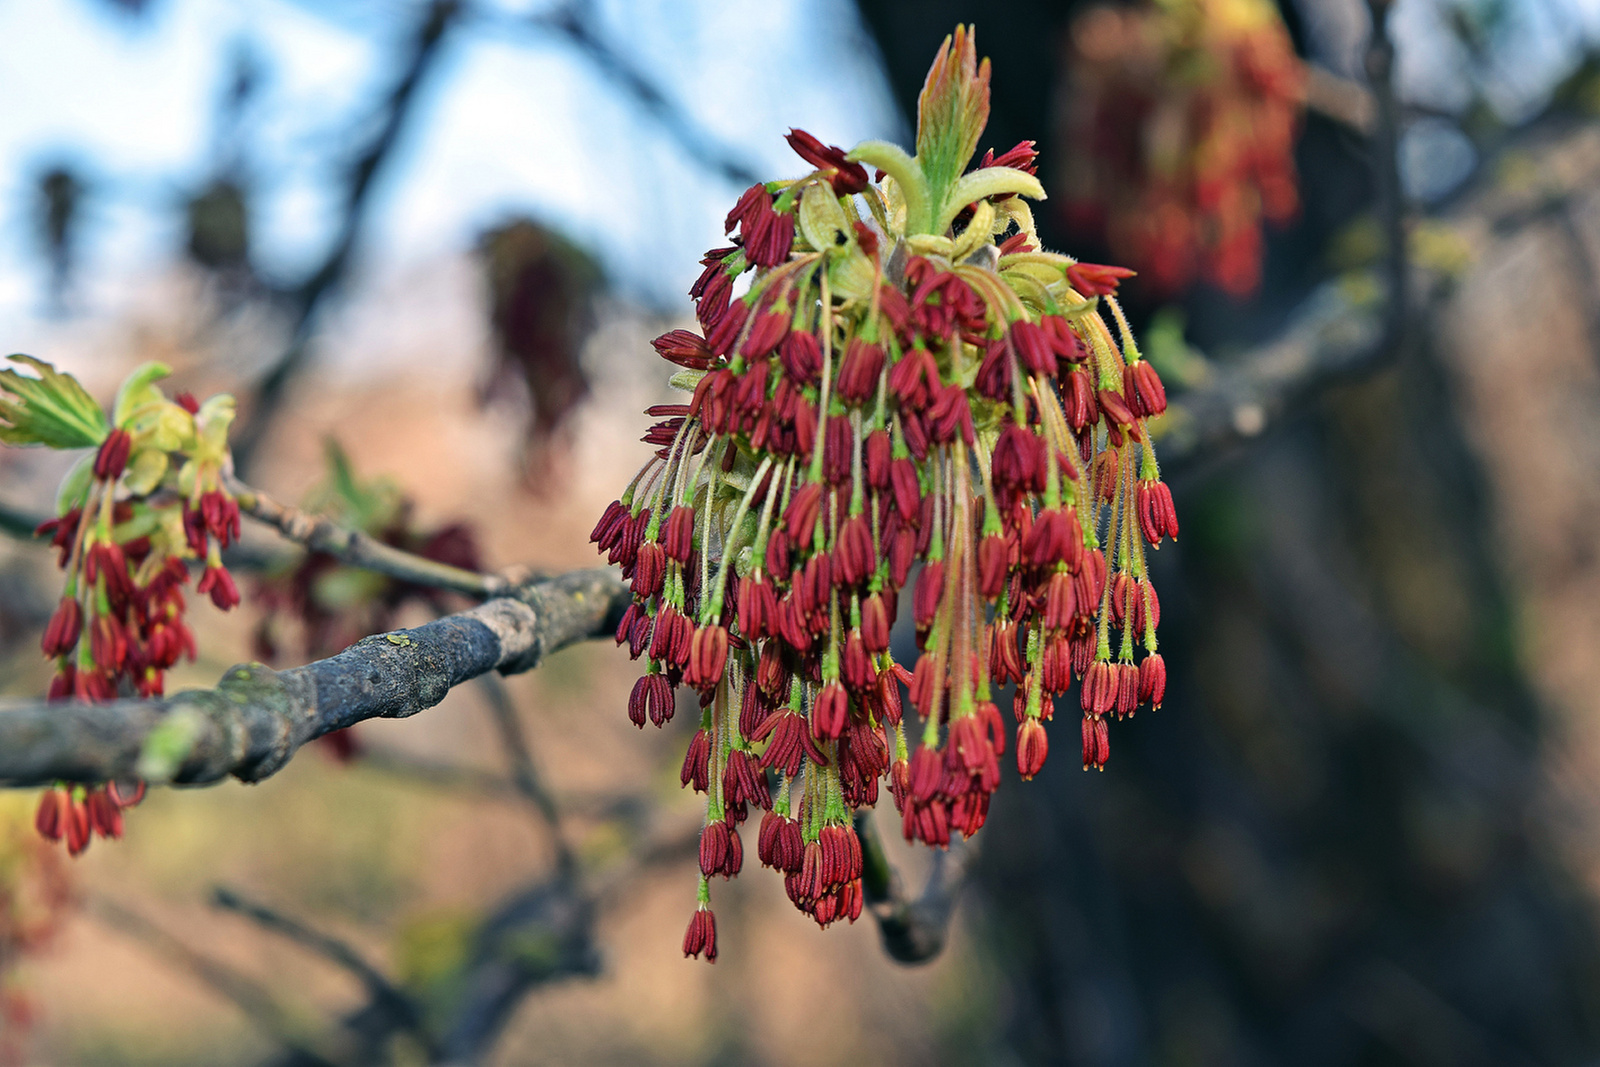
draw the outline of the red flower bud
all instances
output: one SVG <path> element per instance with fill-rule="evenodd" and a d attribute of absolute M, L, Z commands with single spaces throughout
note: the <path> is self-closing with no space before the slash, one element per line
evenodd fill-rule
<path fill-rule="evenodd" d="M 710 740 L 704 729 L 696 732 L 686 753 L 680 776 L 681 785 L 692 785 L 695 792 L 709 792 L 709 778 Z"/>
<path fill-rule="evenodd" d="M 675 329 L 655 339 L 652 344 L 659 355 L 670 362 L 689 369 L 706 370 L 715 365 L 716 359 L 703 337 L 689 330 Z"/>
<path fill-rule="evenodd" d="M 1144 658 L 1139 667 L 1139 695 L 1141 701 L 1149 702 L 1153 707 L 1159 708 L 1163 703 L 1166 685 L 1166 671 L 1163 658 L 1159 654 L 1151 653 Z"/>
<path fill-rule="evenodd" d="M 813 706 L 811 718 L 812 732 L 817 739 L 836 738 L 843 732 L 848 718 L 849 703 L 847 691 L 836 682 L 824 686 L 818 693 Z"/>
<path fill-rule="evenodd" d="M 101 444 L 97 452 L 92 471 L 97 479 L 114 482 L 124 472 L 131 452 L 132 436 L 126 429 L 117 428 L 111 430 L 108 436 Z"/>
<path fill-rule="evenodd" d="M 226 611 L 235 607 L 242 601 L 234 580 L 228 571 L 220 566 L 207 566 L 196 586 L 197 594 L 209 594 L 214 605 L 220 610 Z"/>
<path fill-rule="evenodd" d="M 65 655 L 75 648 L 81 633 L 83 619 L 81 605 L 74 597 L 63 597 L 47 625 L 41 644 L 44 655 L 52 658 Z"/>
<path fill-rule="evenodd" d="M 1086 297 L 1114 294 L 1122 279 L 1134 276 L 1136 272 L 1127 268 L 1099 264 L 1077 263 L 1067 268 L 1066 274 L 1069 285 Z"/>
<path fill-rule="evenodd" d="M 868 184 L 868 177 L 862 164 L 847 160 L 845 151 L 837 146 L 826 146 L 812 135 L 800 129 L 792 129 L 785 138 L 793 150 L 803 159 L 821 171 L 830 172 L 829 180 L 836 195 L 842 197 L 864 192 Z"/>
<path fill-rule="evenodd" d="M 686 931 L 683 943 L 683 951 L 686 958 L 703 956 L 708 963 L 714 963 L 717 956 L 715 920 L 713 912 L 706 908 L 700 908 L 693 915 Z"/>
<path fill-rule="evenodd" d="M 1029 780 L 1039 772 L 1045 761 L 1048 751 L 1048 735 L 1041 722 L 1035 718 L 1027 718 L 1017 729 L 1016 756 L 1018 772 L 1024 780 Z"/>

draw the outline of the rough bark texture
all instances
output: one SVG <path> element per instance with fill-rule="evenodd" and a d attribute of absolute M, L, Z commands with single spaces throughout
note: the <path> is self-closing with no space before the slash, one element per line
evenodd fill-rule
<path fill-rule="evenodd" d="M 516 592 L 417 628 L 370 636 L 333 657 L 281 672 L 254 663 L 230 668 L 215 689 L 185 692 L 161 700 L 124 700 L 100 705 L 30 703 L 0 709 L 0 783 L 21 787 L 61 780 L 91 782 L 138 777 L 177 784 L 209 784 L 230 776 L 252 783 L 277 773 L 308 740 L 367 719 L 408 717 L 439 703 L 452 687 L 495 669 L 507 674 L 530 670 L 558 648 L 612 631 L 628 599 L 619 575 L 611 569 L 592 569 L 529 584 Z"/>

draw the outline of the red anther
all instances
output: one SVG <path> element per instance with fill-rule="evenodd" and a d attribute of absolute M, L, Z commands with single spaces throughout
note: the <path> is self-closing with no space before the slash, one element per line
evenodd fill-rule
<path fill-rule="evenodd" d="M 654 597 L 662 591 L 667 565 L 667 556 L 660 542 L 646 542 L 640 546 L 633 564 L 631 589 L 635 597 L 644 598 Z"/>
<path fill-rule="evenodd" d="M 822 354 L 820 344 L 814 335 L 805 331 L 792 331 L 785 337 L 779 347 L 779 361 L 786 375 L 799 385 L 813 385 L 819 381 L 822 362 Z"/>
<path fill-rule="evenodd" d="M 906 521 L 914 525 L 919 524 L 922 498 L 920 482 L 916 464 L 909 458 L 900 458 L 893 461 L 890 466 L 890 480 L 895 502 L 895 507 Z"/>
<path fill-rule="evenodd" d="M 51 658 L 66 655 L 76 646 L 82 630 L 83 617 L 81 606 L 75 597 L 63 597 L 47 625 L 41 644 L 44 655 Z"/>
<path fill-rule="evenodd" d="M 731 305 L 732 287 L 732 277 L 719 267 L 710 267 L 711 275 L 697 300 L 696 311 L 697 319 L 703 330 L 707 331 L 709 348 L 709 332 L 724 316 Z"/>
<path fill-rule="evenodd" d="M 108 796 L 104 788 L 98 788 L 88 792 L 85 799 L 85 808 L 91 829 L 103 838 L 120 839 L 123 834 L 123 816 L 120 808 Z"/>
<path fill-rule="evenodd" d="M 707 324 L 706 340 L 709 347 L 717 356 L 726 356 L 732 352 L 733 346 L 743 331 L 749 314 L 749 307 L 742 298 L 730 301 L 727 307 L 715 321 Z"/>
<path fill-rule="evenodd" d="M 1169 536 L 1176 541 L 1178 532 L 1178 522 L 1170 490 L 1163 481 L 1141 481 L 1138 487 L 1136 501 L 1141 531 L 1148 542 L 1158 547 L 1162 537 Z"/>
<path fill-rule="evenodd" d="M 817 694 L 811 716 L 812 735 L 819 740 L 840 737 L 848 720 L 849 702 L 847 690 L 836 682 L 824 686 Z"/>
<path fill-rule="evenodd" d="M 991 534 L 984 537 L 979 544 L 978 561 L 978 578 L 980 595 L 987 600 L 996 600 L 1004 590 L 1010 567 L 1011 542 L 1004 535 Z"/>
<path fill-rule="evenodd" d="M 869 653 L 880 653 L 886 651 L 889 646 L 891 628 L 884 598 L 880 595 L 870 595 L 861 600 L 862 621 L 861 630 L 864 646 Z"/>
<path fill-rule="evenodd" d="M 756 211 L 761 204 L 771 205 L 771 197 L 762 183 L 756 183 L 743 192 L 725 219 L 725 233 L 730 233 Z"/>
<path fill-rule="evenodd" d="M 1018 645 L 1018 628 L 1013 620 L 1002 618 L 991 624 L 989 628 L 990 675 L 995 684 L 1022 683 L 1026 677 Z"/>
<path fill-rule="evenodd" d="M 741 579 L 738 586 L 738 615 L 740 632 L 748 641 L 776 635 L 777 598 L 773 586 L 764 579 L 760 571 Z"/>
<path fill-rule="evenodd" d="M 789 332 L 792 319 L 788 312 L 770 311 L 757 317 L 740 349 L 740 354 L 752 359 L 761 359 L 770 354 Z"/>
<path fill-rule="evenodd" d="M 998 253 L 1001 257 L 1026 251 L 1031 248 L 1028 233 L 1019 231 L 1004 240 L 998 247 Z"/>
<path fill-rule="evenodd" d="M 771 698 L 775 699 L 787 694 L 790 681 L 790 674 L 783 662 L 783 658 L 779 643 L 775 641 L 769 641 L 763 647 L 757 664 L 756 681 L 761 692 Z"/>
<path fill-rule="evenodd" d="M 771 267 L 784 263 L 789 258 L 795 231 L 793 214 L 775 211 L 771 196 L 763 191 L 744 214 L 741 226 L 741 236 L 748 260 L 756 266 Z"/>
<path fill-rule="evenodd" d="M 1036 161 L 1038 154 L 1035 140 L 1024 140 L 996 158 L 993 149 L 987 150 L 979 165 L 980 168 L 1000 166 L 1021 170 L 1029 174 L 1036 174 Z"/>
<path fill-rule="evenodd" d="M 958 434 L 970 447 L 975 441 L 970 403 L 966 390 L 959 385 L 952 384 L 941 391 L 929 411 L 931 435 L 935 441 L 942 443 L 954 442 Z"/>
<path fill-rule="evenodd" d="M 126 809 L 136 805 L 142 800 L 146 792 L 146 783 L 142 780 L 136 780 L 127 792 L 115 780 L 106 782 L 105 788 L 108 797 L 120 808 Z"/>
<path fill-rule="evenodd" d="M 836 381 L 836 390 L 839 397 L 847 403 L 862 404 L 876 396 L 880 377 L 884 369 L 885 355 L 882 345 L 856 337 L 850 341 L 840 364 Z"/>
<path fill-rule="evenodd" d="M 701 729 L 696 732 L 687 750 L 680 775 L 681 785 L 692 785 L 694 791 L 703 793 L 708 791 L 710 778 L 709 770 L 710 748 L 710 740 L 705 730 Z"/>
<path fill-rule="evenodd" d="M 889 389 L 902 404 L 903 409 L 918 411 L 929 405 L 940 386 L 940 377 L 937 364 L 931 353 L 919 345 L 906 352 L 890 369 L 888 380 Z"/>
<path fill-rule="evenodd" d="M 96 478 L 105 481 L 115 481 L 124 471 L 131 453 L 132 436 L 126 429 L 116 428 L 111 430 L 107 437 L 99 446 L 93 466 L 93 473 Z"/>
<path fill-rule="evenodd" d="M 1073 576 L 1061 570 L 1052 573 L 1046 587 L 1043 620 L 1046 629 L 1065 632 L 1072 626 L 1079 604 L 1076 594 L 1076 582 Z"/>
<path fill-rule="evenodd" d="M 686 931 L 683 943 L 683 952 L 685 957 L 699 957 L 703 954 L 707 963 L 714 963 L 717 957 L 715 918 L 713 912 L 707 908 L 700 908 L 693 915 Z"/>
<path fill-rule="evenodd" d="M 637 680 L 630 695 L 628 710 L 629 720 L 642 729 L 648 719 L 654 721 L 658 727 L 670 719 L 675 709 L 670 685 L 664 676 L 659 674 L 645 674 Z"/>
<path fill-rule="evenodd" d="M 880 429 L 868 433 L 863 441 L 864 470 L 867 484 L 874 489 L 882 490 L 890 488 L 890 470 L 892 462 L 892 447 L 891 436 L 887 430 Z"/>
<path fill-rule="evenodd" d="M 117 619 L 109 615 L 95 615 L 90 627 L 90 646 L 96 667 L 113 675 L 121 671 L 127 659 L 129 646 L 126 631 Z"/>
<path fill-rule="evenodd" d="M 696 370 L 708 370 L 717 362 L 717 358 L 701 335 L 688 330 L 676 329 L 662 335 L 653 341 L 652 345 L 662 358 L 678 366 Z"/>
<path fill-rule="evenodd" d="M 65 834 L 70 820 L 71 799 L 67 791 L 59 788 L 50 788 L 41 793 L 35 817 L 35 829 L 40 836 L 52 841 L 60 841 Z"/>
<path fill-rule="evenodd" d="M 1118 691 L 1118 679 L 1109 662 L 1102 660 L 1093 662 L 1084 677 L 1081 692 L 1081 706 L 1086 714 L 1103 715 L 1112 710 L 1116 703 Z"/>
<path fill-rule="evenodd" d="M 196 592 L 203 595 L 208 594 L 216 608 L 225 611 L 230 610 L 242 601 L 236 585 L 231 575 L 224 567 L 207 565 L 196 587 Z"/>
<path fill-rule="evenodd" d="M 899 724 L 903 715 L 903 706 L 900 691 L 900 682 L 894 671 L 886 670 L 878 674 L 876 681 L 876 708 L 880 717 L 891 726 Z"/>
<path fill-rule="evenodd" d="M 877 561 L 873 545 L 871 529 L 865 514 L 850 516 L 840 527 L 836 547 L 833 553 L 834 563 L 834 579 L 842 586 L 855 586 L 865 581 L 877 570 Z"/>
<path fill-rule="evenodd" d="M 803 551 L 810 547 L 820 511 L 823 487 L 820 483 L 808 482 L 794 491 L 783 514 L 783 525 L 794 545 Z"/>
<path fill-rule="evenodd" d="M 1162 656 L 1156 653 L 1149 653 L 1139 665 L 1139 699 L 1143 702 L 1148 702 L 1154 707 L 1159 708 L 1163 703 L 1166 685 L 1166 670 Z"/>
<path fill-rule="evenodd" d="M 1116 711 L 1118 718 L 1135 713 L 1139 703 L 1139 675 L 1137 666 L 1130 662 L 1124 662 L 1113 665 L 1113 669 L 1116 686 Z"/>
<path fill-rule="evenodd" d="M 1100 409 L 1105 415 L 1109 422 L 1122 427 L 1129 427 L 1134 424 L 1135 418 L 1122 395 L 1112 389 L 1100 389 L 1096 395 Z"/>
<path fill-rule="evenodd" d="M 1122 279 L 1134 276 L 1136 272 L 1127 268 L 1100 264 L 1077 263 L 1067 267 L 1066 276 L 1070 286 L 1087 297 L 1113 294 Z"/>
<path fill-rule="evenodd" d="M 70 796 L 69 791 L 63 827 L 63 831 L 69 854 L 73 856 L 80 855 L 89 845 L 92 838 L 92 829 L 87 808 L 84 802 Z"/>
<path fill-rule="evenodd" d="M 1153 417 L 1163 414 L 1167 406 L 1166 393 L 1158 373 L 1148 361 L 1141 360 L 1125 367 L 1123 372 L 1124 394 L 1133 413 L 1140 417 Z"/>
<path fill-rule="evenodd" d="M 1008 420 L 998 439 L 993 453 L 992 472 L 997 484 L 1023 490 L 1043 490 L 1046 455 L 1044 441 L 1030 430 Z"/>
<path fill-rule="evenodd" d="M 677 505 L 670 512 L 662 537 L 662 546 L 668 558 L 687 564 L 693 551 L 693 538 L 695 522 L 695 510 L 689 505 Z"/>
<path fill-rule="evenodd" d="M 629 552 L 629 545 L 634 527 L 634 519 L 629 513 L 627 507 L 614 501 L 614 511 L 608 507 L 608 518 L 603 517 L 602 523 L 597 525 L 593 533 L 601 551 L 607 552 L 609 562 L 616 563 L 620 561 L 623 555 Z M 641 514 L 648 515 L 648 509 L 644 509 Z M 187 529 L 187 511 L 185 515 Z"/>
<path fill-rule="evenodd" d="M 1083 766 L 1086 770 L 1092 767 L 1102 770 L 1109 757 L 1109 733 L 1107 721 L 1099 715 L 1087 716 L 1083 719 L 1082 732 Z"/>
<path fill-rule="evenodd" d="M 724 821 L 720 819 L 706 825 L 702 831 L 699 844 L 699 862 L 702 873 L 708 877 L 720 874 L 726 879 L 737 875 L 742 867 L 742 847 L 737 833 Z"/>
<path fill-rule="evenodd" d="M 910 796 L 920 803 L 926 803 L 932 800 L 937 794 L 944 775 L 942 753 L 937 749 L 925 745 L 918 748 L 912 756 L 910 763 Z"/>
<path fill-rule="evenodd" d="M 1019 318 L 1009 326 L 1011 343 L 1023 364 L 1031 373 L 1051 377 L 1055 374 L 1057 362 L 1050 335 L 1038 324 Z"/>
<path fill-rule="evenodd" d="M 722 681 L 727 658 L 728 636 L 726 629 L 719 624 L 695 628 L 692 634 L 688 659 L 685 665 L 684 682 L 690 686 L 704 690 L 712 689 Z"/>
<path fill-rule="evenodd" d="M 913 597 L 913 617 L 918 631 L 925 631 L 931 627 L 943 598 L 944 588 L 944 563 L 939 560 L 930 560 L 925 563 L 917 579 Z"/>
<path fill-rule="evenodd" d="M 723 792 L 725 804 L 731 807 L 738 804 L 751 804 L 763 809 L 770 809 L 772 801 L 765 777 L 753 755 L 743 750 L 735 749 L 730 753 L 723 777 Z"/>
<path fill-rule="evenodd" d="M 1016 760 L 1018 771 L 1023 780 L 1031 780 L 1042 768 L 1048 753 L 1048 735 L 1039 719 L 1027 717 L 1018 728 L 1016 743 Z"/>
<path fill-rule="evenodd" d="M 852 629 L 845 638 L 841 659 L 841 672 L 843 680 L 848 688 L 855 693 L 864 694 L 875 689 L 877 678 L 877 673 L 865 644 L 860 630 Z"/>
<path fill-rule="evenodd" d="M 198 413 L 200 405 L 197 399 L 192 393 L 186 391 L 178 393 L 173 400 L 182 408 L 192 416 Z"/>
<path fill-rule="evenodd" d="M 846 159 L 846 152 L 838 146 L 825 145 L 811 134 L 799 129 L 792 129 L 785 138 L 793 150 L 803 159 L 821 171 L 830 172 L 829 180 L 836 195 L 842 197 L 864 192 L 868 184 L 868 177 L 863 165 Z"/>

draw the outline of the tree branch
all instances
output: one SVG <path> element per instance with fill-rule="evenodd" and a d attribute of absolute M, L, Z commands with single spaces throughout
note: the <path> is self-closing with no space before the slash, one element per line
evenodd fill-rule
<path fill-rule="evenodd" d="M 277 529 L 285 538 L 311 550 L 333 556 L 343 563 L 384 574 L 413 584 L 448 590 L 480 598 L 508 595 L 518 584 L 505 576 L 479 573 L 421 557 L 383 543 L 358 530 L 343 527 L 329 518 L 313 515 L 277 501 L 262 491 L 230 476 L 227 488 L 236 498 L 242 513 Z"/>
<path fill-rule="evenodd" d="M 248 918 L 264 928 L 304 947 L 347 971 L 362 983 L 374 1004 L 391 1013 L 396 1024 L 414 1034 L 432 1054 L 433 1040 L 426 1030 L 419 1008 L 412 999 L 396 987 L 380 972 L 343 941 L 313 929 L 260 903 L 249 900 L 230 888 L 220 885 L 213 887 L 213 901 L 216 906 Z"/>
<path fill-rule="evenodd" d="M 174 964 L 187 971 L 207 986 L 234 1004 L 258 1030 L 287 1049 L 299 1062 L 309 1067 L 338 1067 L 344 1058 L 318 1048 L 302 1034 L 285 1009 L 269 991 L 259 983 L 195 949 L 143 916 L 107 898 L 96 896 L 89 901 L 91 912 L 105 924 L 139 941 Z"/>
<path fill-rule="evenodd" d="M 897 871 L 890 863 L 869 810 L 855 815 L 854 826 L 862 847 L 863 859 L 862 884 L 864 900 L 878 923 L 885 952 L 899 962 L 909 964 L 923 963 L 938 956 L 946 945 L 949 926 L 960 891 L 977 851 L 970 841 L 954 840 L 947 851 L 934 851 L 932 869 L 921 896 L 913 898 L 907 894 Z"/>
<path fill-rule="evenodd" d="M 560 812 L 553 797 L 545 787 L 533 761 L 532 754 L 515 707 L 504 684 L 492 674 L 485 674 L 476 679 L 485 695 L 511 769 L 511 780 L 518 794 L 535 810 L 552 835 L 559 876 L 567 878 L 575 877 L 577 870 L 576 860 L 564 833 Z"/>
<path fill-rule="evenodd" d="M 418 88 L 437 60 L 446 31 L 459 13 L 460 0 L 433 0 L 417 29 L 400 76 L 391 90 L 377 131 L 349 168 L 343 219 L 338 233 L 324 260 L 290 296 L 293 323 L 290 341 L 278 360 L 261 379 L 247 420 L 236 433 L 233 450 L 236 467 L 247 474 L 290 384 L 307 359 L 315 316 L 324 298 L 336 290 L 348 268 L 369 210 L 374 181 L 394 148 L 414 105 Z"/>
<path fill-rule="evenodd" d="M 157 783 L 210 784 L 230 775 L 252 783 L 279 771 L 307 741 L 367 719 L 408 717 L 438 703 L 453 686 L 494 669 L 513 674 L 533 668 L 558 648 L 612 631 L 630 597 L 616 571 L 595 568 L 529 584 L 515 593 L 413 629 L 368 637 L 335 656 L 280 673 L 258 664 L 230 668 L 216 689 L 192 691 L 157 700 L 121 700 L 103 704 L 33 702 L 0 709 L 0 785 L 32 786 L 61 780 L 91 782 L 138 777 Z"/>
<path fill-rule="evenodd" d="M 534 16 L 530 21 L 535 27 L 557 34 L 590 60 L 600 72 L 624 90 L 645 111 L 654 118 L 691 157 L 736 185 L 750 185 L 762 179 L 751 168 L 693 124 L 653 81 L 598 34 L 591 24 L 585 2 L 566 2 L 549 12 Z"/>

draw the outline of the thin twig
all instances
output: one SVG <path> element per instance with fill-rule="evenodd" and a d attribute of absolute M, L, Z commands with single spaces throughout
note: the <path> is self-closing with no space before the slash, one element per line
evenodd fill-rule
<path fill-rule="evenodd" d="M 393 985 L 388 979 L 345 942 L 314 929 L 261 903 L 249 900 L 231 888 L 219 885 L 213 888 L 213 901 L 216 906 L 250 919 L 265 929 L 291 940 L 347 971 L 361 982 L 374 1002 L 392 1012 L 398 1025 L 414 1034 L 432 1054 L 434 1042 L 425 1027 L 420 1010 L 412 998 Z"/>
<path fill-rule="evenodd" d="M 591 61 L 601 73 L 620 87 L 648 114 L 655 119 L 692 158 L 735 184 L 750 185 L 761 179 L 749 166 L 695 125 L 646 74 L 620 53 L 593 28 L 588 3 L 572 0 L 550 11 L 533 16 L 529 21 L 532 26 L 558 35 Z"/>
<path fill-rule="evenodd" d="M 323 261 L 290 296 L 292 331 L 286 350 L 259 381 L 248 419 L 235 434 L 233 454 L 237 469 L 247 474 L 293 379 L 305 365 L 317 314 L 325 298 L 337 290 L 349 267 L 370 209 L 375 180 L 395 147 L 414 106 L 418 89 L 437 61 L 446 32 L 459 12 L 460 0 L 432 0 L 414 35 L 409 54 L 401 65 L 402 71 L 389 93 L 382 117 L 370 141 L 350 165 L 341 228 Z"/>
<path fill-rule="evenodd" d="M 520 718 L 503 681 L 492 673 L 478 676 L 477 683 L 485 695 L 509 762 L 512 781 L 520 795 L 531 805 L 548 827 L 552 837 L 559 875 L 564 878 L 574 878 L 577 871 L 575 858 L 564 832 L 559 809 L 537 772 Z"/>
<path fill-rule="evenodd" d="M 921 895 L 913 899 L 906 892 L 898 873 L 889 860 L 869 810 L 856 813 L 854 825 L 863 853 L 862 885 L 864 900 L 877 921 L 885 952 L 899 962 L 910 964 L 925 962 L 941 954 L 947 942 L 949 926 L 958 897 L 977 850 L 970 841 L 953 841 L 948 851 L 935 851 L 929 877 Z"/>
<path fill-rule="evenodd" d="M 105 924 L 137 940 L 199 979 L 202 983 L 234 1004 L 261 1033 L 285 1047 L 303 1062 L 321 1067 L 338 1067 L 342 1059 L 314 1046 L 293 1022 L 288 1012 L 263 985 L 190 946 L 140 914 L 106 897 L 96 896 L 89 900 L 89 910 Z"/>
<path fill-rule="evenodd" d="M 281 503 L 262 491 L 230 477 L 227 488 L 237 499 L 241 512 L 276 529 L 286 538 L 311 550 L 333 556 L 346 564 L 381 573 L 413 584 L 452 591 L 481 598 L 505 595 L 514 587 L 513 581 L 505 576 L 475 572 L 412 554 L 379 541 L 360 531 L 342 526 L 328 518 L 314 515 Z"/>

